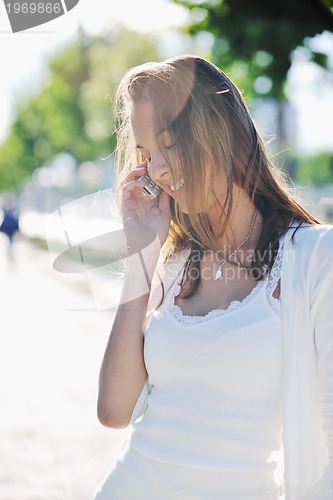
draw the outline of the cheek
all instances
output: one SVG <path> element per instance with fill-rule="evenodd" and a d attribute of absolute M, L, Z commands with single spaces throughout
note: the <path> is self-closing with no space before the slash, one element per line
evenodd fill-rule
<path fill-rule="evenodd" d="M 186 177 L 185 176 L 183 172 L 182 163 L 178 153 L 175 151 L 170 150 L 172 151 L 169 151 L 167 157 L 167 161 L 171 174 L 171 176 L 175 179 L 173 180 L 178 180 L 182 177 Z"/>
<path fill-rule="evenodd" d="M 191 165 L 182 165 L 177 155 L 173 155 L 172 171 L 176 180 L 183 178 L 185 182 L 183 188 L 173 195 L 178 205 L 183 212 L 188 214 L 190 212 L 196 214 L 200 213 L 208 209 L 216 199 L 212 191 L 215 187 L 215 179 L 216 175 L 210 163 L 206 163 L 202 164 L 199 171 L 195 172 L 191 169 Z"/>

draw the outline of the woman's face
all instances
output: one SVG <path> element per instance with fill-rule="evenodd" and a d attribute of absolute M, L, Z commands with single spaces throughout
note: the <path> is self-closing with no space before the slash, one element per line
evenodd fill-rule
<path fill-rule="evenodd" d="M 148 98 L 132 105 L 131 124 L 137 148 L 143 156 L 148 162 L 148 172 L 153 181 L 174 198 L 183 213 L 189 213 L 187 198 L 187 184 L 186 179 L 181 170 L 181 163 L 179 159 L 178 152 L 177 143 L 170 130 L 163 130 L 156 134 L 154 127 L 152 103 Z M 204 169 L 205 173 L 202 189 L 202 199 L 205 203 L 205 207 L 195 206 L 196 213 L 204 212 L 210 215 L 216 215 L 216 211 L 221 204 L 223 205 L 227 190 L 226 182 L 221 174 L 214 174 L 213 166 L 208 162 L 202 165 Z M 214 193 L 212 189 L 212 180 Z M 216 201 L 219 199 L 220 204 Z"/>

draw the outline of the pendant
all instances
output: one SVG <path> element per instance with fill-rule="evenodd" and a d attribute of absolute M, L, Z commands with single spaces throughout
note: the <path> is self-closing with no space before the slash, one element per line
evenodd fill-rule
<path fill-rule="evenodd" d="M 220 263 L 218 269 L 216 272 L 214 280 L 218 280 L 223 274 L 222 267 Z"/>

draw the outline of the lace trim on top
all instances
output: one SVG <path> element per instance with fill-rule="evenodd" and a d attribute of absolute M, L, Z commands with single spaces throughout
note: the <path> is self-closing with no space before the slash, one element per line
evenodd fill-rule
<path fill-rule="evenodd" d="M 170 296 L 169 303 L 169 309 L 173 316 L 179 321 L 184 324 L 195 324 L 217 317 L 222 316 L 226 313 L 235 310 L 251 301 L 253 297 L 257 295 L 264 285 L 266 285 L 266 294 L 272 308 L 278 312 L 280 309 L 280 300 L 272 296 L 272 294 L 275 289 L 280 278 L 282 264 L 283 248 L 284 238 L 280 239 L 279 248 L 271 272 L 269 276 L 263 280 L 259 281 L 255 287 L 251 291 L 243 300 L 233 300 L 226 309 L 213 309 L 203 316 L 199 316 L 185 315 L 180 307 L 175 302 L 175 297 L 180 293 L 181 287 L 180 281 L 176 284 L 173 292 Z"/>

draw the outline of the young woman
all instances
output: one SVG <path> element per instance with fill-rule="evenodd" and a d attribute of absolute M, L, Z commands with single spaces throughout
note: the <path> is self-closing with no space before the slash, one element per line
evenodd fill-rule
<path fill-rule="evenodd" d="M 117 94 L 119 188 L 124 228 L 128 244 L 122 294 L 101 368 L 97 414 L 102 424 L 116 429 L 134 425 L 127 453 L 111 470 L 96 494 L 95 500 L 119 500 L 124 498 L 152 500 L 272 500 L 285 496 L 286 500 L 306 500 L 333 497 L 333 306 L 333 226 L 321 223 L 301 206 L 290 193 L 287 181 L 271 163 L 239 90 L 221 70 L 202 58 L 187 55 L 172 58 L 160 63 L 148 63 L 130 70 L 121 81 Z M 274 453 L 284 451 L 284 480 L 278 483 Z M 151 183 L 147 174 L 161 190 L 159 196 L 150 196 Z"/>

